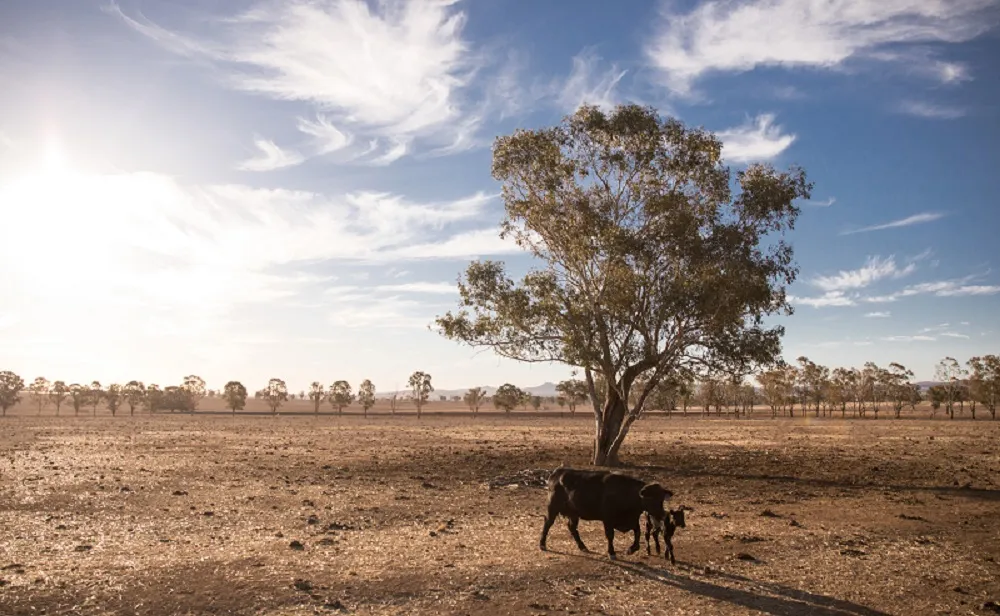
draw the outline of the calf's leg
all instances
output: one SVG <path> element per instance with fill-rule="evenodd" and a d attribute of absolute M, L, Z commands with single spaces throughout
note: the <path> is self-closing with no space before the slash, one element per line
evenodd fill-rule
<path fill-rule="evenodd" d="M 555 519 L 558 514 L 554 514 L 550 511 L 548 515 L 545 518 L 539 544 L 540 549 L 544 551 L 547 549 L 546 546 L 547 535 L 551 527 L 554 523 Z"/>
<path fill-rule="evenodd" d="M 629 548 L 627 552 L 629 554 L 634 554 L 639 550 L 640 546 L 640 521 L 637 517 L 633 530 L 634 539 L 632 544 Z"/>

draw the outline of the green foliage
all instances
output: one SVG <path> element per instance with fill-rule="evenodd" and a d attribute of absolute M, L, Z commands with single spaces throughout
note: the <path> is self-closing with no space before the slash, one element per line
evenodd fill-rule
<path fill-rule="evenodd" d="M 330 385 L 330 395 L 329 397 L 331 406 L 337 409 L 338 414 L 342 414 L 342 409 L 352 403 L 354 398 L 350 384 L 344 380 L 339 380 Z"/>
<path fill-rule="evenodd" d="M 996 419 L 997 404 L 1000 399 L 1000 357 L 992 354 L 970 358 L 968 364 L 970 369 L 971 393 L 975 400 L 983 404 L 991 414 L 992 419 Z"/>
<path fill-rule="evenodd" d="M 20 393 L 25 384 L 22 378 L 10 371 L 0 371 L 0 410 L 2 410 L 2 415 L 5 416 L 8 409 L 17 404 L 20 400 Z"/>
<path fill-rule="evenodd" d="M 493 403 L 496 408 L 501 409 L 508 413 L 520 404 L 525 397 L 525 393 L 521 389 L 510 383 L 505 383 L 496 390 L 493 396 Z"/>
<path fill-rule="evenodd" d="M 157 384 L 150 384 L 146 389 L 145 395 L 143 401 L 146 406 L 149 413 L 154 413 L 163 408 L 164 408 L 164 393 Z"/>
<path fill-rule="evenodd" d="M 69 386 L 69 394 L 74 410 L 74 415 L 79 415 L 81 408 L 86 402 L 88 396 L 87 387 L 75 383 Z"/>
<path fill-rule="evenodd" d="M 660 118 L 654 109 L 623 104 L 607 115 L 595 106 L 584 106 L 553 128 L 519 131 L 494 143 L 493 176 L 501 182 L 506 211 L 501 232 L 537 257 L 544 265 L 517 282 L 508 277 L 502 262 L 473 261 L 460 282 L 461 308 L 436 319 L 442 336 L 525 362 L 555 361 L 584 369 L 590 383 L 594 373 L 606 378 L 594 463 L 615 463 L 621 442 L 653 387 L 670 373 L 773 363 L 779 355 L 781 326 L 765 327 L 765 316 L 791 312 L 784 289 L 796 276 L 791 247 L 779 235 L 792 227 L 799 211 L 792 201 L 810 196 L 811 186 L 800 169 L 778 172 L 768 165 L 755 164 L 736 174 L 739 194 L 732 194 L 729 170 L 721 164 L 721 141 L 705 130 L 688 128 L 677 120 Z M 626 408 L 634 382 L 643 373 L 648 378 L 630 413 Z"/>
<path fill-rule="evenodd" d="M 365 417 L 367 417 L 368 410 L 374 406 L 375 400 L 375 388 L 373 384 L 369 379 L 365 379 L 359 386 L 358 395 L 358 402 L 362 405 Z"/>

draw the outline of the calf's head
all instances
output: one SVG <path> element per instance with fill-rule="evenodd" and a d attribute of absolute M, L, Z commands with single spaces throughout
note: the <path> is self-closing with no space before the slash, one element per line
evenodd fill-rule
<path fill-rule="evenodd" d="M 648 512 L 651 518 L 654 522 L 656 528 L 662 530 L 667 513 L 664 508 L 664 503 L 673 497 L 673 493 L 656 483 L 651 483 L 643 486 L 639 493 L 644 511 Z"/>
<path fill-rule="evenodd" d="M 685 515 L 683 507 L 676 510 L 669 510 L 670 519 L 673 525 L 679 528 L 685 528 Z"/>

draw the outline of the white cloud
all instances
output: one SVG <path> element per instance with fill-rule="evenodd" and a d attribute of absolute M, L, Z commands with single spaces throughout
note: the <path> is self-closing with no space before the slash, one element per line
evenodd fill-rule
<path fill-rule="evenodd" d="M 886 47 L 918 43 L 960 42 L 969 40 L 988 30 L 995 20 L 982 18 L 984 13 L 995 6 L 995 0 L 898 0 L 879 2 L 864 0 L 757 0 L 738 3 L 720 0 L 712 0 L 700 4 L 686 13 L 675 10 L 672 2 L 664 4 L 654 35 L 645 48 L 646 56 L 662 74 L 664 82 L 677 94 L 688 95 L 697 79 L 711 72 L 743 72 L 769 66 L 829 69 L 840 66 L 849 60 L 880 52 Z"/>
<path fill-rule="evenodd" d="M 350 145 L 353 140 L 353 136 L 345 133 L 334 126 L 324 114 L 318 114 L 315 121 L 298 118 L 298 129 L 304 133 L 314 137 L 317 154 L 326 154 L 340 150 Z"/>
<path fill-rule="evenodd" d="M 904 100 L 896 107 L 901 113 L 927 119 L 956 119 L 966 115 L 966 110 L 960 107 L 931 103 L 923 101 L 909 100 Z"/>
<path fill-rule="evenodd" d="M 970 339 L 969 335 L 953 332 L 941 332 L 939 335 L 941 336 L 962 339 Z"/>
<path fill-rule="evenodd" d="M 172 32 L 150 22 L 127 17 L 115 4 L 109 8 L 132 28 L 177 53 L 204 60 L 226 72 L 225 82 L 233 88 L 281 100 L 305 102 L 330 118 L 299 124 L 306 133 L 322 137 L 318 152 L 328 151 L 342 141 L 332 130 L 385 138 L 389 148 L 374 160 L 384 165 L 409 152 L 405 144 L 417 137 L 452 141 L 454 128 L 466 112 L 463 94 L 484 59 L 473 54 L 471 46 L 461 35 L 467 16 L 454 8 L 457 0 L 385 0 L 372 5 L 362 0 L 289 1 L 285 2 L 261 2 L 237 16 L 212 22 L 223 26 L 205 41 Z"/>
<path fill-rule="evenodd" d="M 889 336 L 880 338 L 880 340 L 890 342 L 927 342 L 936 341 L 935 337 L 923 335 L 897 335 L 895 336 Z"/>
<path fill-rule="evenodd" d="M 902 298 L 923 295 L 933 295 L 939 297 L 976 296 L 1000 294 L 1000 285 L 978 285 L 969 283 L 982 276 L 976 275 L 971 275 L 960 278 L 949 280 L 929 281 L 908 286 L 899 291 L 893 293 L 875 296 L 865 297 L 864 301 L 870 303 L 887 303 L 896 301 Z M 942 324 L 939 328 L 948 326 L 946 324 Z"/>
<path fill-rule="evenodd" d="M 558 96 L 558 102 L 567 112 L 573 112 L 584 103 L 596 105 L 607 111 L 613 108 L 619 101 L 616 89 L 622 78 L 627 74 L 627 70 L 620 70 L 616 63 L 605 69 L 600 68 L 601 59 L 591 47 L 573 57 L 571 74 L 562 84 Z"/>
<path fill-rule="evenodd" d="M 390 285 L 378 285 L 374 287 L 375 290 L 384 291 L 406 293 L 441 294 L 458 294 L 458 288 L 456 283 L 442 282 L 414 282 L 412 283 L 406 283 Z"/>
<path fill-rule="evenodd" d="M 269 171 L 297 165 L 305 160 L 303 156 L 297 152 L 283 149 L 276 145 L 273 141 L 256 138 L 253 143 L 260 151 L 261 156 L 244 161 L 237 166 L 238 170 L 255 171 Z"/>
<path fill-rule="evenodd" d="M 815 201 L 811 200 L 805 201 L 808 205 L 823 208 L 832 206 L 836 202 L 836 198 L 831 196 L 827 199 L 822 201 Z"/>
<path fill-rule="evenodd" d="M 877 255 L 869 258 L 866 264 L 857 270 L 843 270 L 832 276 L 821 276 L 814 279 L 812 284 L 827 292 L 862 288 L 866 287 L 877 281 L 888 278 L 902 278 L 912 273 L 916 268 L 915 264 L 911 263 L 901 268 L 897 266 L 894 255 L 884 259 Z"/>
<path fill-rule="evenodd" d="M 887 311 L 873 311 L 875 312 L 870 312 L 863 315 L 867 318 L 887 318 L 891 317 L 891 312 Z"/>
<path fill-rule="evenodd" d="M 775 158 L 790 146 L 796 139 L 795 134 L 783 134 L 781 127 L 773 124 L 774 114 L 761 114 L 739 126 L 717 132 L 717 136 L 723 143 L 722 157 L 730 162 L 739 163 L 755 161 L 765 161 Z"/>
<path fill-rule="evenodd" d="M 821 296 L 815 297 L 805 297 L 789 296 L 788 301 L 793 304 L 797 304 L 809 306 L 816 308 L 851 306 L 855 305 L 855 301 L 840 291 L 829 291 Z"/>
<path fill-rule="evenodd" d="M 941 219 L 946 214 L 935 212 L 927 212 L 914 215 L 886 223 L 869 226 L 858 229 L 845 231 L 841 232 L 840 235 L 846 235 L 895 228 L 904 227 L 931 222 Z"/>
<path fill-rule="evenodd" d="M 939 296 L 966 296 L 989 295 L 994 295 L 1000 293 L 1000 285 L 961 285 L 963 286 L 947 287 L 939 289 L 935 292 Z"/>

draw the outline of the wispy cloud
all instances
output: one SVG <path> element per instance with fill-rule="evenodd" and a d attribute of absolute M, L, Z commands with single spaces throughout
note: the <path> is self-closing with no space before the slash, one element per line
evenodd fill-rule
<path fill-rule="evenodd" d="M 841 291 L 829 291 L 821 296 L 811 297 L 789 296 L 788 300 L 791 304 L 810 306 L 815 308 L 855 306 L 856 304 L 855 300 L 845 294 Z"/>
<path fill-rule="evenodd" d="M 932 336 L 922 335 L 897 335 L 893 336 L 881 337 L 880 340 L 888 342 L 931 342 L 936 341 L 936 338 Z"/>
<path fill-rule="evenodd" d="M 889 222 L 865 227 L 858 229 L 843 231 L 839 235 L 847 235 L 896 228 L 905 227 L 932 222 L 943 218 L 946 214 L 937 212 L 926 212 L 917 214 Z"/>
<path fill-rule="evenodd" d="M 931 281 L 910 285 L 899 291 L 887 294 L 866 297 L 862 300 L 869 303 L 888 303 L 896 301 L 902 298 L 923 295 L 933 295 L 939 297 L 984 296 L 1000 294 L 1000 285 L 985 285 L 969 284 L 982 276 L 976 275 L 970 275 L 958 279 Z"/>
<path fill-rule="evenodd" d="M 237 169 L 249 171 L 269 171 L 298 165 L 305 160 L 303 156 L 297 152 L 283 149 L 270 140 L 255 138 L 254 143 L 261 155 L 247 160 L 237 165 Z"/>
<path fill-rule="evenodd" d="M 922 118 L 931 119 L 955 119 L 960 118 L 966 115 L 966 111 L 964 108 L 953 106 L 914 100 L 906 100 L 899 103 L 897 107 L 898 111 L 905 114 Z"/>
<path fill-rule="evenodd" d="M 780 126 L 774 124 L 775 115 L 771 114 L 761 114 L 739 126 L 716 132 L 717 136 L 723 143 L 723 158 L 734 163 L 771 160 L 786 150 L 796 139 L 795 134 L 784 134 Z"/>
<path fill-rule="evenodd" d="M 836 202 L 836 198 L 831 196 L 828 199 L 820 201 L 810 200 L 804 201 L 807 205 L 824 208 L 832 206 Z"/>
<path fill-rule="evenodd" d="M 891 318 L 891 312 L 887 311 L 873 311 L 875 312 L 870 312 L 863 315 L 867 318 Z"/>
<path fill-rule="evenodd" d="M 219 26 L 208 39 L 172 32 L 145 19 L 126 16 L 116 4 L 108 8 L 132 28 L 174 52 L 205 61 L 225 72 L 224 82 L 233 88 L 275 99 L 304 102 L 329 117 L 299 123 L 304 132 L 320 139 L 319 154 L 346 146 L 346 134 L 362 133 L 378 140 L 387 150 L 374 153 L 372 161 L 384 165 L 411 151 L 405 144 L 420 137 L 442 144 L 454 142 L 455 128 L 470 109 L 463 94 L 485 61 L 463 37 L 466 14 L 455 9 L 456 0 L 388 0 L 371 5 L 361 0 L 332 0 L 321 2 L 290 0 L 286 2 L 260 2 L 244 13 L 212 22 Z"/>
<path fill-rule="evenodd" d="M 353 140 L 353 136 L 340 130 L 323 114 L 318 114 L 315 120 L 310 120 L 303 118 L 299 118 L 297 124 L 299 131 L 313 137 L 315 150 L 319 154 L 326 154 L 340 150 L 351 144 Z"/>
<path fill-rule="evenodd" d="M 666 85 L 679 95 L 690 95 L 695 81 L 711 72 L 742 72 L 765 66 L 800 67 L 830 69 L 890 46 L 920 43 L 963 42 L 976 37 L 994 25 L 995 19 L 983 19 L 983 14 L 996 6 L 994 0 L 971 0 L 963 2 L 948 0 L 901 0 L 894 2 L 870 2 L 866 0 L 843 0 L 836 2 L 809 0 L 753 0 L 736 5 L 722 0 L 712 0 L 699 4 L 687 12 L 681 12 L 673 2 L 664 3 L 652 37 L 645 48 L 646 56 L 660 72 Z"/>
<path fill-rule="evenodd" d="M 894 255 L 884 259 L 876 255 L 869 258 L 864 266 L 855 270 L 843 270 L 834 275 L 817 277 L 812 281 L 813 285 L 827 292 L 864 288 L 880 280 L 889 278 L 898 279 L 913 273 L 916 269 L 915 263 L 910 263 L 902 267 L 897 266 Z"/>
<path fill-rule="evenodd" d="M 602 58 L 591 48 L 587 48 L 572 58 L 572 69 L 568 77 L 561 85 L 557 98 L 560 105 L 565 111 L 572 112 L 584 103 L 596 105 L 606 110 L 613 108 L 619 101 L 616 89 L 622 78 L 627 74 L 627 70 L 619 69 L 618 65 L 613 63 L 605 69 L 601 67 Z"/>

